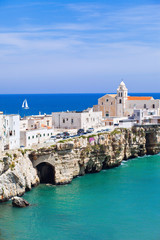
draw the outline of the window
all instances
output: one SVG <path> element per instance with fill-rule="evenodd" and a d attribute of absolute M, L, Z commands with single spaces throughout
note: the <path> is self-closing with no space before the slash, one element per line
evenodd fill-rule
<path fill-rule="evenodd" d="M 110 116 L 109 115 L 109 112 L 106 112 L 106 117 Z"/>
<path fill-rule="evenodd" d="M 68 121 L 68 118 L 65 120 Z"/>
<path fill-rule="evenodd" d="M 108 99 L 106 99 L 106 102 L 108 102 Z"/>
<path fill-rule="evenodd" d="M 47 135 L 49 136 L 49 132 Z"/>
<path fill-rule="evenodd" d="M 47 120 L 47 126 L 49 126 L 49 120 Z"/>
<path fill-rule="evenodd" d="M 52 137 L 52 132 L 51 135 Z"/>
<path fill-rule="evenodd" d="M 30 139 L 30 136 L 27 138 Z"/>
<path fill-rule="evenodd" d="M 65 119 L 63 119 L 63 123 L 65 123 Z"/>
<path fill-rule="evenodd" d="M 153 108 L 155 108 L 155 104 L 153 104 Z"/>
<path fill-rule="evenodd" d="M 38 135 L 36 135 L 36 138 L 38 138 Z"/>
<path fill-rule="evenodd" d="M 121 98 L 119 101 L 120 105 L 122 102 Z"/>
<path fill-rule="evenodd" d="M 45 134 L 42 135 L 45 137 Z"/>
<path fill-rule="evenodd" d="M 146 104 L 144 104 L 144 108 L 146 108 Z"/>
<path fill-rule="evenodd" d="M 122 98 L 123 94 L 121 91 L 121 96 Z"/>
<path fill-rule="evenodd" d="M 103 106 L 103 101 L 102 104 Z"/>
<path fill-rule="evenodd" d="M 119 98 L 120 96 L 120 91 L 119 93 Z"/>
<path fill-rule="evenodd" d="M 42 137 L 41 133 L 40 136 L 41 137 Z"/>
<path fill-rule="evenodd" d="M 71 120 L 71 124 L 73 124 L 74 120 L 72 118 Z"/>
<path fill-rule="evenodd" d="M 32 139 L 34 139 L 34 136 L 32 136 Z"/>
<path fill-rule="evenodd" d="M 33 127 L 33 125 L 30 126 Z"/>
<path fill-rule="evenodd" d="M 14 131 L 14 136 L 15 134 L 15 129 Z"/>
<path fill-rule="evenodd" d="M 111 101 L 111 106 L 113 104 Z"/>

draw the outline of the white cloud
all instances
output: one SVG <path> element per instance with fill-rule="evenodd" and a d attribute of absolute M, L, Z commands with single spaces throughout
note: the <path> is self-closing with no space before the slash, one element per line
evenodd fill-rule
<path fill-rule="evenodd" d="M 44 87 L 39 84 L 40 89 L 36 90 L 40 92 L 43 91 L 60 92 L 60 88 L 66 89 L 66 92 L 73 91 L 79 91 L 83 92 L 84 87 L 80 85 L 86 86 L 85 92 L 94 91 L 104 92 L 104 88 L 105 78 L 113 79 L 125 76 L 133 80 L 133 76 L 141 76 L 143 83 L 154 75 L 156 82 L 160 73 L 160 57 L 159 32 L 156 30 L 160 28 L 160 17 L 159 15 L 160 5 L 146 6 L 128 9 L 121 11 L 109 12 L 108 6 L 90 5 L 79 5 L 65 5 L 74 11 L 79 11 L 85 21 L 79 20 L 79 15 L 76 22 L 57 23 L 48 25 L 33 25 L 17 26 L 14 28 L 0 28 L 0 65 L 1 69 L 0 80 L 5 79 L 4 87 L 12 79 L 17 84 L 22 85 L 22 79 L 28 80 L 28 85 L 25 91 L 30 91 L 37 83 L 45 80 L 46 86 Z M 96 17 L 96 21 L 92 20 Z M 85 83 L 88 79 L 89 83 Z M 56 91 L 53 87 L 56 86 Z"/>

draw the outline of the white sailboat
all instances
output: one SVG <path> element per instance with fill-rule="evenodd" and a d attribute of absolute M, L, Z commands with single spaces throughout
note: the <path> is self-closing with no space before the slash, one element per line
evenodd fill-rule
<path fill-rule="evenodd" d="M 29 109 L 29 107 L 26 99 L 25 99 L 22 104 L 22 108 L 25 109 Z"/>

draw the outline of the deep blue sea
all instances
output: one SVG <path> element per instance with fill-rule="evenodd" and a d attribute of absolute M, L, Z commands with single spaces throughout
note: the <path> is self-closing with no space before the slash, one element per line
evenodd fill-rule
<path fill-rule="evenodd" d="M 6 203 L 0 204 L 0 240 L 136 240 L 160 240 L 160 155 L 148 156 L 124 162 L 120 167 L 108 170 L 95 174 L 90 174 L 74 179 L 71 184 L 62 186 L 52 186 L 40 185 L 29 192 L 25 193 L 24 198 L 30 202 L 33 206 L 23 209 L 17 209 L 12 207 L 10 201 Z M 50 94 L 48 95 L 0 95 L 0 110 L 7 114 L 14 113 L 18 113 L 22 116 L 25 115 L 43 113 L 50 113 L 54 111 L 77 110 L 82 110 L 97 103 L 97 99 L 104 94 Z M 21 109 L 22 101 L 27 98 L 30 109 L 25 111 Z M 133 95 L 153 96 L 155 98 L 160 98 L 160 94 L 152 94 L 129 94 Z"/>
<path fill-rule="evenodd" d="M 28 115 L 39 114 L 39 112 L 44 113 L 50 114 L 55 111 L 59 111 L 74 110 L 80 111 L 97 104 L 98 100 L 98 98 L 104 95 L 104 93 L 98 94 L 30 94 L 4 95 L 0 95 L 0 111 L 2 111 L 6 114 L 19 114 L 23 117 L 24 115 Z M 153 96 L 155 99 L 160 98 L 160 93 L 133 93 L 128 95 L 133 96 Z M 29 110 L 23 110 L 22 108 L 22 104 L 25 98 L 27 101 L 29 106 Z"/>

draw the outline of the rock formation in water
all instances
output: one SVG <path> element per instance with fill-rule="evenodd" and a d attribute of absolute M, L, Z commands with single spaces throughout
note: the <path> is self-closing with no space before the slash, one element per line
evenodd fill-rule
<path fill-rule="evenodd" d="M 12 200 L 12 206 L 15 207 L 22 208 L 30 206 L 30 205 L 25 199 L 18 197 L 13 197 Z"/>
<path fill-rule="evenodd" d="M 7 200 L 13 196 L 22 195 L 27 190 L 31 189 L 31 187 L 39 183 L 39 178 L 42 183 L 57 184 L 55 185 L 70 183 L 72 179 L 78 176 L 81 176 L 87 173 L 93 173 L 98 172 L 104 169 L 112 168 L 120 165 L 122 161 L 131 158 L 133 158 L 147 154 L 155 154 L 160 152 L 160 139 L 159 134 L 160 130 L 158 126 L 152 127 L 146 126 L 148 127 L 135 127 L 131 129 L 116 129 L 110 133 L 99 133 L 95 135 L 77 137 L 71 140 L 65 140 L 47 148 L 41 148 L 34 151 L 30 151 L 22 154 L 19 150 L 11 156 L 3 157 L 0 163 L 0 201 Z"/>

